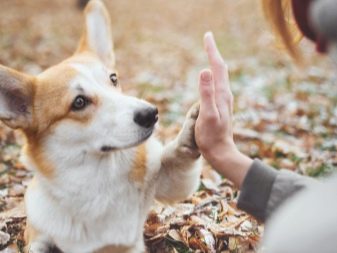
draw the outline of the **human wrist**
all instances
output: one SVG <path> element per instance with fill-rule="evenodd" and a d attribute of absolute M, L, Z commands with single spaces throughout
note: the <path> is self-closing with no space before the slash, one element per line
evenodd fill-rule
<path fill-rule="evenodd" d="M 253 160 L 244 154 L 239 151 L 236 147 L 231 146 L 226 149 L 222 149 L 214 150 L 213 151 L 211 156 L 205 157 L 208 160 L 212 167 L 225 177 L 232 181 L 239 189 L 249 169 L 253 162 Z"/>
<path fill-rule="evenodd" d="M 218 165 L 228 161 L 229 162 L 233 160 L 234 158 L 238 156 L 238 151 L 236 145 L 232 141 L 224 142 L 215 143 L 211 145 L 207 145 L 206 147 L 200 147 L 200 150 L 205 159 L 214 167 L 218 167 Z"/>

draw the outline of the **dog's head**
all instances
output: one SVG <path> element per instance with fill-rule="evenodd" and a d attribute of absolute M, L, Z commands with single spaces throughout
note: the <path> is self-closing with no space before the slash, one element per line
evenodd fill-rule
<path fill-rule="evenodd" d="M 85 28 L 77 50 L 73 56 L 61 63 L 48 69 L 36 77 L 30 76 L 5 67 L 0 66 L 0 119 L 10 127 L 22 129 L 27 136 L 29 142 L 35 145 L 48 145 L 52 142 L 58 144 L 65 148 L 80 147 L 85 152 L 103 153 L 117 149 L 122 149 L 138 145 L 151 135 L 157 119 L 157 108 L 142 100 L 122 94 L 115 67 L 114 60 L 113 46 L 108 13 L 102 3 L 98 0 L 91 0 L 85 10 Z"/>

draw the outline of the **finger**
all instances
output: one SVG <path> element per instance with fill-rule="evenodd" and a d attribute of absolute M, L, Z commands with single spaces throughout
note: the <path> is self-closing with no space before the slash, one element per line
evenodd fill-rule
<path fill-rule="evenodd" d="M 200 75 L 199 84 L 199 90 L 201 99 L 200 102 L 200 109 L 199 116 L 200 118 L 204 118 L 208 120 L 212 118 L 213 119 L 219 117 L 219 113 L 215 102 L 215 94 L 214 83 L 212 73 L 209 69 L 204 69 L 206 70 L 201 71 Z"/>
<path fill-rule="evenodd" d="M 206 50 L 209 62 L 214 75 L 214 79 L 217 83 L 217 81 L 221 81 L 226 78 L 228 79 L 228 76 L 227 67 L 216 45 L 213 34 L 212 32 L 207 32 L 204 37 L 205 50 Z"/>
<path fill-rule="evenodd" d="M 204 38 L 205 46 L 207 53 L 210 65 L 214 75 L 215 95 L 215 101 L 219 111 L 221 117 L 224 113 L 225 107 L 231 107 L 232 95 L 230 88 L 228 74 L 228 70 L 226 65 L 217 47 L 212 32 L 206 33 Z"/>

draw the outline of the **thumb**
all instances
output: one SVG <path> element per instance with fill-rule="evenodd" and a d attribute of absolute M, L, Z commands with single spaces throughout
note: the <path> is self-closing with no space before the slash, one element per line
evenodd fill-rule
<path fill-rule="evenodd" d="M 200 100 L 200 110 L 199 115 L 200 117 L 211 116 L 218 116 L 218 113 L 215 101 L 215 90 L 213 77 L 212 73 L 209 69 L 205 69 L 201 71 L 199 79 L 199 91 L 201 99 Z"/>

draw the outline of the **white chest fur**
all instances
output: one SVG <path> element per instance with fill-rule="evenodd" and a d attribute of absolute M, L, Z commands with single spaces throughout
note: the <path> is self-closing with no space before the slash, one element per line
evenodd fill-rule
<path fill-rule="evenodd" d="M 65 252 L 80 253 L 92 251 L 108 244 L 125 245 L 134 245 L 140 238 L 146 215 L 154 197 L 155 191 L 155 179 L 160 167 L 160 160 L 162 149 L 161 145 L 153 137 L 145 144 L 148 152 L 147 168 L 144 180 L 142 184 L 130 180 L 129 174 L 132 169 L 135 155 L 135 149 L 131 149 L 117 153 L 113 155 L 97 159 L 79 154 L 77 159 L 69 159 L 66 152 L 61 155 L 62 151 L 58 153 L 58 157 L 50 158 L 56 164 L 58 173 L 52 181 L 46 180 L 41 176 L 37 175 L 38 185 L 27 190 L 26 197 L 26 207 L 29 220 L 38 230 L 50 236 L 57 245 L 63 245 L 62 248 Z"/>

